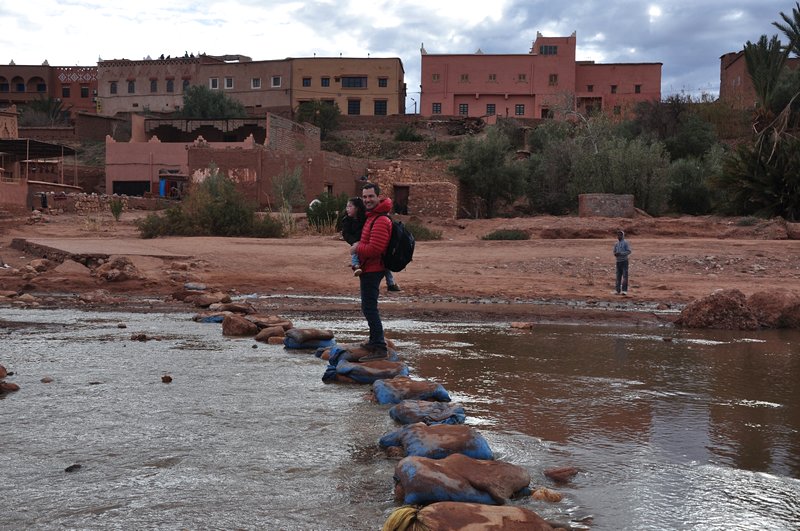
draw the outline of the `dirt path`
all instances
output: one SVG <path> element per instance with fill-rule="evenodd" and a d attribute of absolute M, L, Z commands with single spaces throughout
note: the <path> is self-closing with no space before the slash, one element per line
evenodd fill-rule
<path fill-rule="evenodd" d="M 404 291 L 384 297 L 386 312 L 432 316 L 456 313 L 470 317 L 545 320 L 593 319 L 662 320 L 686 303 L 720 288 L 736 288 L 748 295 L 758 291 L 780 288 L 800 289 L 800 241 L 786 239 L 786 225 L 776 221 L 753 224 L 713 218 L 641 219 L 629 220 L 538 217 L 497 220 L 428 221 L 430 227 L 443 233 L 443 240 L 419 242 L 413 263 L 396 277 Z M 0 255 L 13 269 L 0 270 L 0 290 L 20 290 L 41 294 L 68 291 L 79 293 L 103 288 L 117 295 L 165 296 L 180 289 L 185 281 L 198 281 L 224 291 L 270 295 L 271 311 L 321 311 L 337 309 L 356 312 L 358 284 L 348 268 L 347 245 L 333 236 L 305 235 L 284 239 L 209 238 L 179 238 L 139 239 L 133 222 L 141 213 L 126 213 L 118 224 L 110 218 L 92 221 L 71 215 L 51 216 L 49 223 L 27 224 L 6 220 L 0 235 Z M 128 255 L 147 279 L 105 283 L 85 272 L 57 268 L 25 277 L 25 267 L 35 256 L 8 248 L 15 237 L 40 246 L 77 254 Z M 629 297 L 612 295 L 614 277 L 613 236 L 616 227 L 626 228 L 633 249 Z M 533 239 L 518 241 L 484 241 L 479 237 L 501 227 L 527 229 Z M 311 295 L 312 299 L 279 296 Z"/>

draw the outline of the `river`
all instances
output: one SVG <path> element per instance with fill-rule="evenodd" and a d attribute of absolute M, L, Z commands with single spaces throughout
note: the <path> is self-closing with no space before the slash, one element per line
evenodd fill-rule
<path fill-rule="evenodd" d="M 369 387 L 321 383 L 325 363 L 307 352 L 221 336 L 220 325 L 195 323 L 188 314 L 92 312 L 3 308 L 0 312 L 1 362 L 22 389 L 0 399 L 3 434 L 0 438 L 0 529 L 212 529 L 377 530 L 394 508 L 391 462 L 377 446 L 378 437 L 395 427 L 384 407 L 364 400 Z M 551 486 L 565 496 L 556 504 L 527 499 L 513 502 L 577 529 L 718 529 L 787 530 L 800 528 L 800 334 L 796 331 L 725 332 L 573 325 L 538 325 L 529 331 L 510 330 L 507 323 L 446 323 L 390 319 L 384 324 L 415 377 L 437 380 L 466 408 L 469 423 L 481 431 L 498 458 L 527 467 L 535 485 Z M 295 326 L 333 329 L 339 342 L 362 341 L 364 322 L 357 319 L 294 316 Z M 581 472 L 566 486 L 553 486 L 541 471 L 556 466 L 574 466 Z M 135 342 L 131 335 L 143 333 L 153 339 Z"/>

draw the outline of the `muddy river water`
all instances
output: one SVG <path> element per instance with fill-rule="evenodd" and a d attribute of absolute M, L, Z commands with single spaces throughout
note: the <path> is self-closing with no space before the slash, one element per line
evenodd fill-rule
<path fill-rule="evenodd" d="M 308 352 L 223 337 L 219 325 L 194 323 L 188 314 L 81 312 L 0 308 L 0 360 L 22 389 L 1 399 L 0 471 L 0 529 L 213 529 L 378 530 L 393 508 L 393 464 L 376 445 L 380 435 L 395 427 L 384 407 L 365 400 L 368 387 L 321 383 L 325 364 Z M 529 468 L 536 485 L 551 486 L 565 495 L 561 503 L 515 500 L 547 519 L 584 529 L 715 529 L 790 530 L 800 526 L 800 332 L 720 332 L 566 325 L 539 325 L 530 331 L 511 331 L 506 323 L 445 323 L 391 319 L 384 324 L 415 377 L 437 380 L 466 408 L 469 423 L 481 431 L 498 458 Z M 296 326 L 334 329 L 339 343 L 364 339 L 360 320 L 292 316 Z M 541 471 L 556 466 L 575 466 L 581 471 L 567 486 L 553 486 Z M 156 339 L 135 342 L 130 336 L 142 333 Z"/>

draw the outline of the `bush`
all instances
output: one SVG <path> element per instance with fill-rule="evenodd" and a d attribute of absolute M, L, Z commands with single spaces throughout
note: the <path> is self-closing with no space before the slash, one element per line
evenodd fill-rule
<path fill-rule="evenodd" d="M 114 217 L 115 221 L 119 221 L 121 215 L 123 210 L 124 204 L 121 198 L 112 198 L 109 203 L 109 207 L 113 217 Z"/>
<path fill-rule="evenodd" d="M 760 220 L 758 218 L 750 216 L 746 216 L 748 217 L 743 217 L 739 219 L 736 223 L 737 226 L 745 227 L 754 226 L 758 224 Z"/>
<path fill-rule="evenodd" d="M 343 193 L 338 196 L 326 193 L 322 193 L 307 209 L 306 212 L 309 226 L 314 227 L 318 232 L 325 233 L 330 233 L 332 229 L 335 229 L 339 215 L 344 212 L 349 197 Z"/>
<path fill-rule="evenodd" d="M 485 235 L 480 239 L 485 240 L 530 240 L 530 235 L 527 231 L 518 229 L 499 229 Z"/>
<path fill-rule="evenodd" d="M 321 143 L 321 148 L 326 151 L 331 151 L 346 156 L 352 156 L 353 151 L 351 143 L 343 139 L 337 138 L 333 138 L 329 136 L 329 138 Z"/>
<path fill-rule="evenodd" d="M 136 222 L 142 238 L 153 238 L 166 235 L 193 236 L 207 235 L 222 236 L 278 237 L 283 235 L 283 226 L 277 221 L 269 217 L 259 220 L 255 216 L 255 208 L 238 190 L 233 182 L 212 166 L 210 175 L 202 182 L 193 186 L 182 203 L 169 208 L 162 214 L 153 213 Z"/>
<path fill-rule="evenodd" d="M 396 132 L 394 136 L 394 141 L 403 141 L 418 142 L 423 140 L 424 136 L 420 135 L 413 126 L 407 124 L 399 128 Z"/>
<path fill-rule="evenodd" d="M 425 158 L 432 158 L 455 159 L 459 146 L 459 141 L 448 140 L 450 141 L 434 141 L 428 144 L 425 151 Z"/>
<path fill-rule="evenodd" d="M 416 241 L 425 241 L 442 240 L 442 232 L 437 230 L 432 229 L 416 222 L 410 222 L 405 225 L 406 229 L 413 235 Z"/>

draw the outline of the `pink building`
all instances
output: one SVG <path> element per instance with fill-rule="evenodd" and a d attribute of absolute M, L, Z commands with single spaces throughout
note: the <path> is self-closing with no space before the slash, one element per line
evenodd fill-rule
<path fill-rule="evenodd" d="M 580 112 L 603 111 L 611 114 L 627 114 L 638 102 L 661 99 L 661 63 L 625 63 L 597 64 L 592 61 L 576 61 L 576 34 L 566 37 L 544 37 L 539 32 L 528 54 L 485 54 L 479 50 L 473 54 L 429 54 L 422 48 L 420 112 L 423 116 L 454 115 L 477 117 L 514 116 L 521 118 L 545 118 L 562 114 L 565 110 L 576 110 Z"/>

